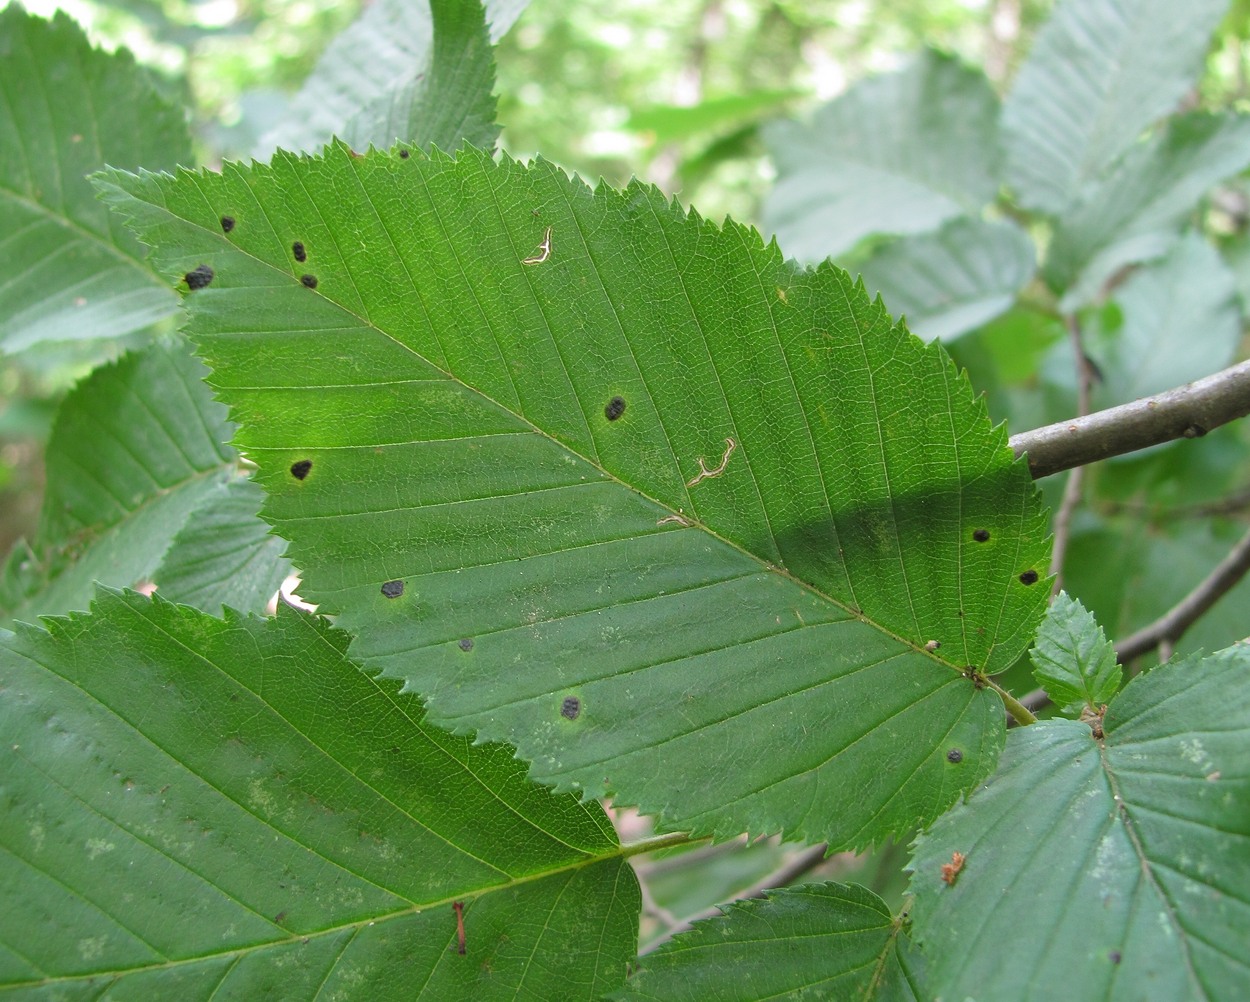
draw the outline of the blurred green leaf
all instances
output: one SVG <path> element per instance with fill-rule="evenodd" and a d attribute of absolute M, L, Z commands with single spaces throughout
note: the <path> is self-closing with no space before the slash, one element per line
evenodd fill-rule
<path fill-rule="evenodd" d="M 861 267 L 861 277 L 869 294 L 880 294 L 893 312 L 906 319 L 909 329 L 925 340 L 952 340 L 984 324 L 1011 308 L 1020 290 L 1032 279 L 1036 266 L 1036 252 L 1030 236 L 1015 225 L 960 217 L 947 223 L 935 233 L 900 238 L 874 254 Z"/>
<path fill-rule="evenodd" d="M 50 22 L 28 15 L 15 3 L 0 11 L 0 115 L 0 351 L 16 352 L 45 341 L 117 337 L 156 323 L 176 312 L 178 298 L 146 265 L 140 245 L 95 197 L 85 175 L 106 164 L 166 170 L 193 161 L 181 111 L 160 99 L 126 50 L 111 55 L 91 48 L 80 28 L 61 12 Z"/>
<path fill-rule="evenodd" d="M 996 196 L 998 184 L 997 100 L 984 75 L 947 56 L 926 50 L 901 71 L 864 80 L 816 112 L 809 123 L 779 122 L 765 128 L 765 137 L 778 171 L 778 181 L 764 204 L 764 222 L 776 235 L 785 253 L 807 262 L 840 255 L 871 234 L 905 234 L 929 232 L 955 216 L 976 213 Z"/>
<path fill-rule="evenodd" d="M 1062 0 L 1038 35 L 1003 106 L 1002 124 L 1008 178 L 1022 206 L 1058 215 L 1070 207 L 1087 184 L 1100 176 L 1133 145 L 1144 129 L 1174 110 L 1198 79 L 1213 31 L 1227 8 L 1227 0 Z"/>
<path fill-rule="evenodd" d="M 1045 609 L 1046 520 L 1029 477 L 941 350 L 907 335 L 838 269 L 799 270 L 737 223 L 716 228 L 644 187 L 589 189 L 542 162 L 529 168 L 467 149 L 459 158 L 352 154 L 339 145 L 323 160 L 278 156 L 272 165 L 169 177 L 115 173 L 101 187 L 157 246 L 156 260 L 175 275 L 190 259 L 211 262 L 218 278 L 194 298 L 192 328 L 269 498 L 266 509 L 305 576 L 301 593 L 355 633 L 354 655 L 426 696 L 434 723 L 515 744 L 541 782 L 642 807 L 668 825 L 727 835 L 748 829 L 859 847 L 935 815 L 991 768 L 1004 731 L 1000 700 L 964 675 L 969 664 L 991 674 L 1014 663 Z M 260 206 L 226 236 L 216 217 Z M 292 264 L 291 238 L 306 243 L 308 263 Z"/>
<path fill-rule="evenodd" d="M 1080 997 L 1104 999 L 1236 999 L 1250 978 L 1244 931 L 1250 908 L 1250 770 L 1245 749 L 1250 741 L 1250 701 L 1232 696 L 1250 687 L 1250 651 L 1239 646 L 1212 657 L 1165 665 L 1135 679 L 1111 702 L 1103 722 L 1105 741 L 1096 741 L 1086 723 L 1055 719 L 1011 731 L 997 775 L 919 839 L 913 864 L 912 937 L 925 956 L 928 976 L 946 998 L 1027 998 L 1063 986 L 1079 986 Z M 952 884 L 942 880 L 955 852 L 966 858 Z M 995 950 L 968 949 L 994 929 Z"/>
<path fill-rule="evenodd" d="M 38 535 L 31 550 L 22 545 L 11 555 L 0 589 L 0 613 L 8 620 L 87 609 L 95 581 L 126 588 L 148 582 L 164 588 L 167 568 L 172 598 L 181 601 L 204 600 L 213 611 L 221 603 L 261 612 L 289 569 L 276 540 L 264 538 L 267 528 L 258 518 L 259 489 L 236 485 L 241 477 L 234 450 L 225 444 L 233 433 L 223 406 L 213 402 L 203 379 L 206 371 L 181 340 L 161 342 L 96 371 L 67 397 L 59 411 L 47 451 L 47 486 Z"/>
<path fill-rule="evenodd" d="M 1054 288 L 1064 292 L 1062 308 L 1070 310 L 1099 296 L 1105 283 L 1122 267 L 1162 256 L 1175 243 L 1182 222 L 1212 186 L 1244 169 L 1250 162 L 1250 116 L 1194 114 L 1175 119 L 1156 135 L 1130 149 L 1123 159 L 1105 176 L 1089 181 L 1077 201 L 1060 218 L 1048 254 L 1044 275 Z"/>
<path fill-rule="evenodd" d="M 807 885 L 769 892 L 766 898 L 738 901 L 726 907 L 723 916 L 702 921 L 642 959 L 642 967 L 613 999 L 665 1002 L 761 1002 L 780 999 L 914 1000 L 923 996 L 917 991 L 918 959 L 909 952 L 888 909 L 879 897 L 859 886 L 828 883 Z"/>
<path fill-rule="evenodd" d="M 626 127 L 634 131 L 652 134 L 652 142 L 659 146 L 711 131 L 741 126 L 745 122 L 761 117 L 764 113 L 776 111 L 802 92 L 794 89 L 767 89 L 705 100 L 693 106 L 656 105 L 632 110 Z"/>
<path fill-rule="evenodd" d="M 0 641 L 0 724 L 7 738 L 0 778 L 6 801 L 0 827 L 6 919 L 0 929 L 0 986 L 49 997 L 208 998 L 359 998 L 366 985 L 369 999 L 595 999 L 621 984 L 635 946 L 638 888 L 601 807 L 551 795 L 527 782 L 508 748 L 472 745 L 424 725 L 419 700 L 365 674 L 343 656 L 348 638 L 318 620 L 283 608 L 275 621 L 230 614 L 226 622 L 155 599 L 101 592 L 92 614 L 47 622 L 48 633 L 27 626 Z M 459 954 L 453 900 L 464 900 L 465 952 Z"/>
<path fill-rule="evenodd" d="M 289 118 L 259 142 L 256 155 L 268 157 L 276 147 L 294 150 L 316 150 L 336 136 L 355 148 L 388 147 L 398 141 L 453 151 L 466 141 L 481 147 L 492 147 L 500 131 L 495 123 L 494 64 L 485 11 L 475 0 L 376 0 L 353 25 L 336 37 L 292 103 Z M 526 5 L 513 0 L 494 4 L 496 18 L 505 30 Z"/>
<path fill-rule="evenodd" d="M 1093 313 L 1085 326 L 1085 349 L 1098 365 L 1101 377 L 1094 385 L 1093 406 L 1098 410 L 1157 393 L 1219 371 L 1234 360 L 1241 337 L 1242 320 L 1233 276 L 1216 250 L 1198 234 L 1190 233 L 1181 238 L 1163 260 L 1136 271 L 1114 294 L 1120 313 L 1108 324 L 1106 314 Z"/>
<path fill-rule="evenodd" d="M 1111 699 L 1119 689 L 1121 676 L 1114 649 L 1093 617 L 1080 603 L 1065 592 L 1060 592 L 1053 601 L 1038 633 L 1031 655 L 1037 680 L 1054 702 L 1066 711 L 1074 712 L 1088 706 L 1096 710 Z"/>

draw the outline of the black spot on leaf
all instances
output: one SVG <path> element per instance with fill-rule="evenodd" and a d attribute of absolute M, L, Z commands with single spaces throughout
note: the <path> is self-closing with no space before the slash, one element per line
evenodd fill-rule
<path fill-rule="evenodd" d="M 303 243 L 299 241 L 295 241 L 292 245 L 292 252 L 296 261 L 302 263 L 306 261 L 307 255 L 305 247 Z"/>
<path fill-rule="evenodd" d="M 615 421 L 621 417 L 626 407 L 626 402 L 622 396 L 614 396 L 605 407 L 605 415 L 608 421 Z"/>
<path fill-rule="evenodd" d="M 987 542 L 990 538 L 990 534 L 988 530 L 984 529 L 976 529 L 973 534 L 973 539 L 978 542 Z"/>
<path fill-rule="evenodd" d="M 1035 570 L 1030 569 L 1020 574 L 1019 579 L 1024 585 L 1031 585 L 1035 583 L 1039 580 L 1039 575 Z"/>
<path fill-rule="evenodd" d="M 572 696 L 568 696 L 563 701 L 561 708 L 561 715 L 567 719 L 574 720 L 579 716 L 581 708 L 580 700 L 576 697 Z"/>
<path fill-rule="evenodd" d="M 1120 951 L 1111 951 L 1109 954 L 1109 958 L 1113 964 L 1119 964 L 1122 959 Z"/>
<path fill-rule="evenodd" d="M 225 215 L 220 218 L 220 222 L 223 232 L 227 233 L 231 232 L 235 225 L 235 220 L 232 216 Z"/>
<path fill-rule="evenodd" d="M 410 151 L 406 149 L 401 149 L 399 152 L 399 157 L 402 159 L 408 159 L 410 155 Z"/>
<path fill-rule="evenodd" d="M 474 641 L 470 638 L 463 638 L 457 643 L 460 649 L 465 652 L 471 651 L 474 646 Z"/>
<path fill-rule="evenodd" d="M 306 287 L 310 289 L 315 289 L 318 284 L 317 278 L 313 275 L 309 274 L 301 275 L 301 283 Z"/>
<path fill-rule="evenodd" d="M 312 460 L 301 460 L 292 464 L 290 468 L 291 475 L 298 480 L 304 480 L 312 468 Z"/>
<path fill-rule="evenodd" d="M 963 756 L 962 750 L 955 748 L 949 749 L 946 756 L 949 762 L 959 764 L 962 760 Z"/>
<path fill-rule="evenodd" d="M 193 291 L 207 287 L 211 282 L 214 276 L 214 272 L 212 268 L 206 264 L 201 264 L 184 276 L 185 281 L 189 289 Z"/>
<path fill-rule="evenodd" d="M 381 591 L 382 595 L 389 599 L 399 598 L 404 593 L 404 582 L 400 580 L 385 581 L 381 586 Z"/>

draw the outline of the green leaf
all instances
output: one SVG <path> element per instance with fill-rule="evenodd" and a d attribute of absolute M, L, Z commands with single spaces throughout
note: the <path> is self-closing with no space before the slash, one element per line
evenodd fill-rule
<path fill-rule="evenodd" d="M 991 768 L 1004 734 L 1001 702 L 964 672 L 1004 670 L 1024 651 L 1045 608 L 1046 522 L 1030 479 L 940 348 L 913 339 L 837 269 L 800 270 L 742 226 L 714 227 L 644 187 L 590 189 L 543 162 L 530 167 L 467 150 L 459 158 L 352 154 L 339 145 L 323 160 L 278 156 L 273 164 L 169 177 L 112 173 L 101 184 L 175 273 L 187 259 L 210 261 L 219 278 L 193 301 L 191 328 L 269 496 L 264 514 L 288 540 L 305 582 L 300 592 L 356 634 L 352 655 L 426 696 L 435 724 L 515 744 L 541 782 L 638 806 L 670 825 L 723 835 L 784 829 L 789 836 L 860 846 L 935 815 Z M 212 222 L 255 206 L 227 239 Z M 306 243 L 308 263 L 294 266 L 287 251 L 294 237 Z"/>
<path fill-rule="evenodd" d="M 1035 676 L 1053 701 L 1069 713 L 1087 706 L 1095 710 L 1112 698 L 1120 687 L 1121 675 L 1114 649 L 1093 617 L 1080 603 L 1065 592 L 1060 592 L 1055 598 L 1039 631 L 1031 656 L 1035 669 Z"/>
<path fill-rule="evenodd" d="M 633 131 L 651 134 L 651 143 L 661 146 L 712 131 L 737 128 L 781 107 L 802 93 L 793 89 L 760 89 L 753 91 L 704 100 L 693 106 L 655 105 L 632 110 L 625 127 Z"/>
<path fill-rule="evenodd" d="M 1218 252 L 1198 234 L 1190 233 L 1179 240 L 1165 258 L 1134 273 L 1116 292 L 1120 315 L 1117 323 L 1107 323 L 1106 314 L 1094 314 L 1086 325 L 1086 351 L 1096 362 L 1103 377 L 1094 386 L 1093 405 L 1098 410 L 1166 390 L 1220 370 L 1234 361 L 1241 335 L 1241 316 L 1234 278 Z"/>
<path fill-rule="evenodd" d="M 0 351 L 15 352 L 45 341 L 117 337 L 146 327 L 171 315 L 177 308 L 177 297 L 146 265 L 140 245 L 96 198 L 84 175 L 103 166 L 169 168 L 192 161 L 189 139 L 180 111 L 160 99 L 126 50 L 110 55 L 91 48 L 80 28 L 61 12 L 50 22 L 28 15 L 15 3 L 0 12 L 0 167 Z"/>
<path fill-rule="evenodd" d="M 928 977 L 948 998 L 1024 998 L 1055 985 L 1079 985 L 1082 997 L 1104 999 L 1238 999 L 1250 978 L 1244 935 L 1250 916 L 1250 773 L 1245 750 L 1250 739 L 1250 701 L 1233 696 L 1250 687 L 1250 656 L 1239 646 L 1212 657 L 1172 663 L 1135 678 L 1110 705 L 1104 721 L 1105 741 L 1094 741 L 1089 726 L 1075 721 L 1049 720 L 1011 732 L 997 775 L 964 804 L 940 819 L 919 843 L 913 865 L 913 939 L 924 953 Z M 942 869 L 957 851 L 966 859 L 952 886 L 942 882 Z M 968 949 L 993 929 L 995 950 Z"/>
<path fill-rule="evenodd" d="M 47 486 L 38 535 L 31 550 L 19 545 L 7 566 L 5 618 L 30 618 L 87 608 L 95 581 L 126 588 L 149 582 L 164 588 L 166 568 L 170 571 L 171 598 L 262 610 L 289 569 L 275 541 L 264 539 L 267 528 L 258 518 L 259 490 L 237 485 L 242 477 L 234 450 L 224 443 L 233 434 L 222 405 L 214 403 L 203 380 L 206 370 L 181 340 L 161 342 L 96 371 L 69 395 L 59 411 L 47 452 Z M 210 523 L 220 535 L 209 534 Z"/>
<path fill-rule="evenodd" d="M 655 954 L 643 958 L 642 968 L 615 999 L 673 1002 L 758 1002 L 781 999 L 912 1000 L 922 997 L 917 988 L 917 959 L 907 951 L 888 908 L 876 895 L 860 886 L 824 883 L 768 892 L 766 898 L 740 901 L 726 907 L 723 916 L 696 923 L 691 930 L 664 944 Z"/>
<path fill-rule="evenodd" d="M 6 795 L 0 830 L 6 920 L 0 928 L 0 987 L 72 992 L 78 997 L 186 998 L 339 997 L 460 999 L 595 998 L 621 984 L 634 947 L 639 902 L 636 882 L 601 808 L 534 788 L 506 747 L 475 747 L 423 724 L 419 700 L 365 674 L 343 656 L 348 637 L 285 607 L 273 621 L 230 614 L 226 622 L 159 600 L 101 592 L 92 614 L 47 622 L 49 633 L 27 627 L 0 644 L 5 750 L 0 781 Z M 453 900 L 463 900 L 467 952 L 459 955 Z"/>
<path fill-rule="evenodd" d="M 903 234 L 929 232 L 955 216 L 976 213 L 998 193 L 997 100 L 984 75 L 947 56 L 926 50 L 902 71 L 865 80 L 817 111 L 809 125 L 782 121 L 765 129 L 765 138 L 778 170 L 778 182 L 765 201 L 764 219 L 788 255 L 812 262 L 848 251 L 863 238 L 874 233 Z"/>
<path fill-rule="evenodd" d="M 1059 215 L 1073 203 L 1087 183 L 1097 178 L 1132 146 L 1144 129 L 1174 110 L 1200 73 L 1211 35 L 1227 8 L 1227 0 L 1193 0 L 1183 4 L 1170 0 L 1063 0 L 1040 32 L 1003 106 L 1002 126 L 1008 177 L 1022 206 Z"/>
<path fill-rule="evenodd" d="M 500 131 L 495 123 L 494 60 L 483 7 L 475 0 L 380 0 L 366 7 L 359 20 L 335 38 L 291 104 L 291 116 L 259 142 L 257 154 L 267 156 L 277 147 L 305 151 L 323 146 L 335 136 L 360 149 L 391 146 L 396 140 L 453 151 L 466 141 L 481 147 L 492 147 Z M 505 31 L 525 4 L 495 3 Z"/>
<path fill-rule="evenodd" d="M 878 251 L 861 266 L 862 278 L 869 292 L 880 294 L 893 311 L 906 318 L 909 328 L 922 338 L 952 340 L 994 319 L 1012 306 L 1019 291 L 1032 279 L 1036 266 L 1035 248 L 1029 236 L 1017 226 L 960 217 L 946 224 L 937 233 L 901 238 Z"/>
<path fill-rule="evenodd" d="M 1180 224 L 1212 186 L 1239 172 L 1250 163 L 1250 116 L 1194 114 L 1178 118 L 1149 140 L 1131 148 L 1111 172 L 1087 183 L 1078 201 L 1060 218 L 1048 253 L 1045 274 L 1052 287 L 1065 291 L 1062 306 L 1070 310 L 1099 296 L 1105 283 L 1122 267 L 1161 256 L 1175 242 Z"/>

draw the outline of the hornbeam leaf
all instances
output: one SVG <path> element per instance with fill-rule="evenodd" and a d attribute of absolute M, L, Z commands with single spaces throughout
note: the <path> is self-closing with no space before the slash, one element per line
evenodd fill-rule
<path fill-rule="evenodd" d="M 15 352 L 45 341 L 116 337 L 148 326 L 176 311 L 178 299 L 149 268 L 136 241 L 96 199 L 85 175 L 107 164 L 164 168 L 191 162 L 190 141 L 180 110 L 161 99 L 126 50 L 111 55 L 91 48 L 81 29 L 61 12 L 50 22 L 29 15 L 16 3 L 0 12 L 0 227 L 0 350 Z"/>
<path fill-rule="evenodd" d="M 1046 520 L 1031 481 L 941 348 L 915 340 L 839 268 L 800 269 L 737 223 L 717 228 L 644 186 L 590 189 L 542 161 L 530 167 L 478 153 L 357 156 L 340 144 L 323 159 L 278 155 L 272 164 L 169 176 L 108 173 L 100 187 L 133 221 L 171 276 L 206 261 L 218 278 L 191 298 L 191 331 L 269 496 L 266 510 L 306 577 L 301 593 L 357 635 L 352 655 L 422 694 L 439 725 L 514 744 L 542 783 L 640 806 L 666 824 L 721 835 L 752 829 L 859 846 L 933 817 L 992 768 L 1004 735 L 1002 705 L 981 679 L 1012 664 L 1025 648 L 1045 608 Z M 228 241 L 214 222 L 226 211 L 241 221 Z M 290 259 L 293 239 L 308 248 L 305 264 Z"/>
<path fill-rule="evenodd" d="M 392 682 L 372 679 L 344 657 L 347 635 L 285 607 L 270 621 L 229 613 L 225 621 L 156 598 L 100 592 L 93 611 L 0 637 L 0 727 L 3 731 L 0 887 L 6 912 L 0 927 L 0 988 L 36 997 L 182 999 L 595 999 L 621 985 L 635 945 L 640 900 L 636 881 L 602 809 L 533 786 L 506 747 L 474 746 L 423 724 L 420 703 Z M 461 954 L 454 901 L 462 903 L 466 948 Z"/>
<path fill-rule="evenodd" d="M 911 1002 L 923 995 L 915 986 L 920 979 L 918 959 L 899 935 L 899 927 L 881 898 L 861 886 L 826 883 L 770 891 L 764 900 L 743 900 L 726 907 L 722 916 L 699 922 L 643 960 L 641 970 L 631 976 L 626 989 L 612 997 L 623 1002 L 764 1002 L 768 1000 L 833 999 Z"/>
<path fill-rule="evenodd" d="M 1234 999 L 1242 996 L 1250 976 L 1245 940 L 1250 916 L 1250 720 L 1250 658 L 1242 645 L 1204 659 L 1200 655 L 1165 665 L 1135 679 L 1110 703 L 1102 721 L 1049 720 L 1012 731 L 997 775 L 922 837 L 913 860 L 913 939 L 925 956 L 927 974 L 946 998 L 1010 999 L 1052 995 L 1054 986 L 1078 985 L 1082 997 L 1104 999 Z M 1099 642 L 1093 620 L 1075 626 L 1082 650 Z M 992 929 L 998 949 L 987 951 L 966 949 L 979 940 Z M 1067 671 L 1080 672 L 1074 648 Z"/>

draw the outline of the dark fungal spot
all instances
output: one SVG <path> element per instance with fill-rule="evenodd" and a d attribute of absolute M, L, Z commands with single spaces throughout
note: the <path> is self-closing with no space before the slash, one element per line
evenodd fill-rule
<path fill-rule="evenodd" d="M 457 643 L 460 649 L 465 652 L 471 651 L 474 646 L 474 641 L 470 638 L 463 638 Z"/>
<path fill-rule="evenodd" d="M 579 716 L 581 708 L 580 700 L 576 697 L 572 696 L 568 696 L 563 700 L 561 708 L 561 715 L 567 719 L 574 720 Z"/>
<path fill-rule="evenodd" d="M 315 289 L 318 284 L 317 278 L 313 275 L 309 274 L 301 275 L 301 283 L 306 287 L 310 289 Z"/>
<path fill-rule="evenodd" d="M 280 912 L 275 916 L 274 921 L 276 924 L 280 924 L 284 922 L 288 913 L 285 910 Z"/>
<path fill-rule="evenodd" d="M 227 233 L 231 232 L 235 225 L 235 218 L 225 215 L 220 218 L 220 222 L 223 232 Z"/>
<path fill-rule="evenodd" d="M 312 461 L 307 459 L 294 462 L 290 468 L 291 475 L 298 480 L 304 480 L 312 468 Z"/>
<path fill-rule="evenodd" d="M 184 276 L 185 281 L 189 289 L 193 291 L 207 287 L 212 281 L 214 276 L 214 272 L 212 268 L 206 264 L 201 264 Z"/>
<path fill-rule="evenodd" d="M 1109 958 L 1113 964 L 1120 964 L 1122 957 L 1120 951 L 1111 951 L 1109 954 Z"/>
<path fill-rule="evenodd" d="M 605 407 L 605 415 L 608 421 L 615 421 L 621 417 L 626 407 L 626 402 L 622 396 L 614 396 Z"/>
<path fill-rule="evenodd" d="M 977 542 L 987 542 L 990 538 L 990 534 L 988 530 L 984 529 L 976 529 L 973 534 L 973 539 Z"/>
<path fill-rule="evenodd" d="M 402 159 L 408 159 L 410 156 L 410 151 L 406 149 L 401 149 L 399 152 L 399 157 Z"/>
<path fill-rule="evenodd" d="M 946 757 L 948 761 L 952 763 L 961 763 L 963 756 L 962 750 L 955 748 L 948 750 Z"/>
<path fill-rule="evenodd" d="M 307 255 L 305 247 L 303 243 L 299 241 L 295 241 L 292 245 L 292 252 L 296 261 L 302 263 L 306 261 Z"/>
<path fill-rule="evenodd" d="M 389 599 L 399 598 L 404 593 L 404 582 L 400 580 L 385 581 L 381 586 L 381 591 L 382 595 Z"/>
<path fill-rule="evenodd" d="M 1019 579 L 1024 585 L 1031 585 L 1035 583 L 1039 580 L 1039 575 L 1035 570 L 1030 569 L 1020 574 Z"/>

